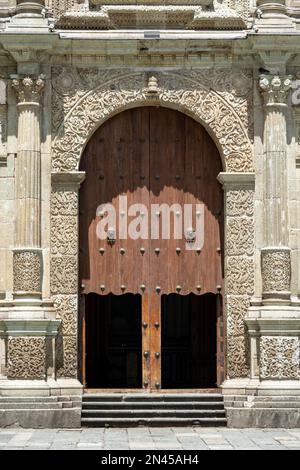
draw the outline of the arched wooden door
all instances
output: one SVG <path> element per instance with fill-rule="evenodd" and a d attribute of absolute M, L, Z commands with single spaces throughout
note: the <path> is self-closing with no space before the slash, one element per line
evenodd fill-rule
<path fill-rule="evenodd" d="M 223 379 L 223 333 L 221 289 L 223 285 L 223 199 L 221 187 L 217 180 L 217 175 L 222 169 L 220 157 L 217 148 L 204 128 L 188 116 L 176 111 L 159 107 L 144 107 L 125 111 L 113 117 L 98 129 L 89 142 L 82 158 L 80 170 L 87 172 L 80 193 L 80 278 L 83 296 L 93 293 L 101 296 L 135 294 L 141 294 L 142 386 L 146 389 L 161 389 L 161 319 L 162 297 L 170 294 L 203 296 L 208 293 L 216 294 L 218 315 L 216 328 L 218 337 L 217 354 L 218 383 Z M 116 208 L 116 220 L 107 222 L 112 240 L 99 239 L 99 224 L 104 223 L 107 214 L 98 206 L 110 203 Z M 191 231 L 202 224 L 204 228 L 204 242 Z M 189 221 L 185 222 L 185 207 Z M 182 221 L 182 235 L 178 228 Z M 144 204 L 142 209 L 134 204 Z"/>

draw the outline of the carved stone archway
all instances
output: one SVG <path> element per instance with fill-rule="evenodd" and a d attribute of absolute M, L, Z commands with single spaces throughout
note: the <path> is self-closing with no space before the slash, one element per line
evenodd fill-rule
<path fill-rule="evenodd" d="M 151 90 L 148 86 L 150 74 L 142 72 L 104 72 L 93 69 L 72 69 L 71 73 L 64 69 L 56 68 L 54 74 L 54 87 L 56 99 L 54 111 L 53 129 L 54 133 L 52 165 L 53 172 L 78 171 L 81 155 L 90 137 L 101 124 L 111 116 L 129 108 L 148 105 L 159 105 L 179 110 L 192 117 L 206 128 L 218 147 L 223 163 L 224 172 L 246 172 L 253 171 L 251 143 L 249 137 L 249 127 L 247 121 L 246 97 L 251 87 L 249 76 L 240 72 L 230 77 L 232 81 L 228 81 L 228 71 L 208 70 L 210 71 L 155 73 L 156 87 Z"/>
<path fill-rule="evenodd" d="M 254 216 L 253 203 L 254 185 L 251 134 L 251 123 L 252 77 L 250 72 L 219 69 L 158 73 L 136 72 L 125 70 L 78 69 L 70 67 L 54 67 L 52 71 L 52 134 L 53 138 L 52 159 L 51 240 L 51 293 L 58 316 L 62 321 L 57 353 L 58 361 L 58 375 L 64 377 L 75 377 L 78 371 L 77 358 L 79 345 L 77 339 L 78 321 L 78 190 L 83 176 L 78 171 L 81 156 L 90 137 L 100 125 L 115 114 L 136 106 L 157 105 L 172 108 L 186 113 L 205 127 L 218 147 L 223 163 L 224 172 L 220 178 L 225 190 L 226 217 L 225 252 L 225 312 L 227 336 L 227 377 L 245 377 L 249 374 L 248 350 L 244 320 L 254 288 Z"/>

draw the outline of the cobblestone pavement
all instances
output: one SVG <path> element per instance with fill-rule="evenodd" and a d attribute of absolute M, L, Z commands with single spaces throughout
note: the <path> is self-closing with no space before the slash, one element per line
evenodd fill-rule
<path fill-rule="evenodd" d="M 126 429 L 122 428 L 65 430 L 48 430 L 0 429 L 0 450 L 62 450 L 149 450 L 223 450 L 268 449 L 273 450 L 296 449 L 300 450 L 300 429 L 287 430 L 279 429 L 241 429 L 188 427 L 182 428 L 154 428 L 141 427 Z"/>

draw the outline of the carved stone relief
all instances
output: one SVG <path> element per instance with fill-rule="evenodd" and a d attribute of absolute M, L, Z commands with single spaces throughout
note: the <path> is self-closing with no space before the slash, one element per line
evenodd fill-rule
<path fill-rule="evenodd" d="M 51 197 L 51 290 L 52 296 L 57 313 L 57 318 L 62 320 L 56 343 L 56 368 L 58 376 L 67 377 L 77 377 L 77 327 L 78 305 L 78 224 L 77 191 L 58 189 L 54 188 Z"/>
<path fill-rule="evenodd" d="M 249 114 L 249 91 L 251 87 L 251 78 L 247 72 L 233 75 L 221 70 L 209 70 L 205 71 L 156 73 L 159 90 L 157 96 L 149 101 L 146 85 L 148 80 L 147 74 L 116 70 L 104 71 L 96 69 L 79 69 L 55 67 L 53 71 L 53 131 L 54 137 L 52 167 L 54 171 L 73 171 L 78 169 L 80 157 L 87 141 L 96 128 L 113 114 L 127 108 L 149 103 L 162 105 L 184 111 L 206 126 L 218 145 L 227 171 L 253 171 L 252 148 L 248 131 L 249 127 L 245 126 L 245 120 Z"/>
<path fill-rule="evenodd" d="M 227 355 L 228 359 L 227 372 L 229 378 L 243 377 L 249 375 L 248 335 L 244 320 L 246 316 L 250 302 L 250 298 L 254 290 L 254 222 L 253 218 L 254 210 L 254 191 L 250 189 L 241 188 L 239 189 L 226 189 L 226 215 L 227 215 L 225 240 L 226 250 L 226 300 L 227 328 Z"/>
<path fill-rule="evenodd" d="M 14 286 L 14 292 L 34 292 L 38 293 L 41 292 L 41 253 L 38 251 L 21 251 L 15 250 L 13 257 L 14 261 L 13 264 Z"/>
<path fill-rule="evenodd" d="M 260 341 L 260 375 L 262 379 L 299 379 L 300 375 L 299 337 L 282 337 L 263 336 Z"/>
<path fill-rule="evenodd" d="M 290 289 L 291 268 L 290 261 L 290 250 L 263 249 L 262 252 L 262 272 L 263 288 L 263 292 L 267 293 L 270 292 L 274 292 L 289 291 Z"/>
<path fill-rule="evenodd" d="M 46 355 L 45 337 L 9 337 L 7 350 L 8 378 L 19 379 L 45 379 L 46 372 L 45 367 L 45 353 Z"/>

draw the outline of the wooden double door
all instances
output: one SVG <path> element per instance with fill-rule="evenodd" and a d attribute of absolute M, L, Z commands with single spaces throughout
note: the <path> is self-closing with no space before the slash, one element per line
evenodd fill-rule
<path fill-rule="evenodd" d="M 158 390 L 162 388 L 200 388 L 222 382 L 224 370 L 222 298 L 223 278 L 223 194 L 216 175 L 223 169 L 217 148 L 204 128 L 189 117 L 177 111 L 159 107 L 142 107 L 123 112 L 108 120 L 92 137 L 83 155 L 80 169 L 87 173 L 80 192 L 80 268 L 83 354 L 82 359 L 83 381 L 88 387 L 103 388 L 127 388 L 142 387 L 149 390 Z M 104 203 L 115 209 L 116 218 L 108 218 Z M 100 230 L 106 223 L 107 237 L 99 236 Z M 196 228 L 204 232 L 195 238 Z"/>

